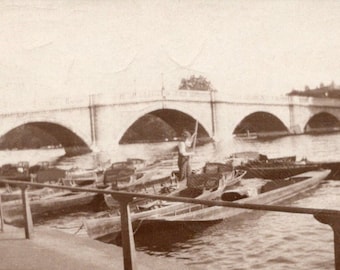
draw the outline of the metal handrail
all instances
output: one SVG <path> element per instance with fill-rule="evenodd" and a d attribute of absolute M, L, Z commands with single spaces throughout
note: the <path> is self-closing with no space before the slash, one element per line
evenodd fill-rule
<path fill-rule="evenodd" d="M 292 213 L 307 214 L 311 214 L 313 215 L 322 213 L 328 215 L 335 215 L 340 217 L 340 211 L 331 209 L 306 208 L 302 207 L 281 206 L 273 205 L 258 204 L 246 203 L 240 203 L 221 201 L 198 199 L 182 197 L 146 194 L 142 193 L 109 190 L 105 189 L 89 188 L 76 187 L 59 185 L 45 184 L 35 183 L 22 181 L 4 180 L 0 180 L 0 182 L 9 184 L 38 187 L 45 187 L 61 189 L 73 191 L 84 192 L 91 192 L 101 194 L 110 194 L 116 196 L 132 197 L 146 198 L 156 200 L 161 200 L 174 202 L 178 202 L 198 204 L 202 204 L 208 206 L 220 206 L 236 208 L 242 208 L 254 210 L 260 210 L 282 212 Z"/>
<path fill-rule="evenodd" d="M 129 204 L 133 199 L 135 197 L 176 202 L 199 204 L 209 206 L 216 206 L 247 209 L 303 214 L 312 214 L 319 222 L 327 224 L 331 226 L 334 232 L 335 265 L 335 269 L 340 270 L 340 211 L 336 210 L 285 206 L 258 204 L 217 201 L 180 197 L 176 197 L 160 195 L 154 195 L 132 192 L 127 192 L 93 188 L 74 187 L 48 184 L 44 184 L 20 181 L 4 180 L 0 180 L 0 183 L 5 183 L 19 185 L 22 189 L 22 194 L 24 206 L 24 212 L 26 224 L 25 228 L 26 238 L 29 238 L 30 225 L 31 220 L 30 213 L 29 204 L 26 198 L 27 198 L 26 188 L 29 186 L 42 188 L 44 187 L 61 189 L 79 192 L 90 192 L 100 194 L 111 194 L 120 202 L 120 206 L 122 227 L 122 238 L 126 240 L 123 243 L 123 248 L 125 269 L 136 269 L 134 263 L 134 243 L 129 211 Z"/>

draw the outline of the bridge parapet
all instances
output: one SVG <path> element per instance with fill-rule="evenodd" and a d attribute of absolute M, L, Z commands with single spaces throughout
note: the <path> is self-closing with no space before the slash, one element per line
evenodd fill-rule
<path fill-rule="evenodd" d="M 94 104 L 97 105 L 123 104 L 130 103 L 136 103 L 145 101 L 149 101 L 162 100 L 172 99 L 180 101 L 188 101 L 186 100 L 195 101 L 210 101 L 210 92 L 206 91 L 181 90 L 169 91 L 162 91 L 158 90 L 156 91 L 152 91 L 133 93 L 129 92 L 123 93 L 114 93 L 116 92 L 108 93 L 103 93 L 94 95 Z"/>
<path fill-rule="evenodd" d="M 319 98 L 300 96 L 290 96 L 289 98 L 290 104 L 298 105 L 303 106 L 310 106 L 329 107 L 340 107 L 340 99 L 326 98 L 328 97 L 323 98 Z"/>
<path fill-rule="evenodd" d="M 215 100 L 218 101 L 223 102 L 227 102 L 245 104 L 268 104 L 273 105 L 278 104 L 283 105 L 287 105 L 289 101 L 288 97 L 284 96 L 275 96 L 255 95 L 236 95 L 238 96 L 232 95 L 227 95 L 220 92 L 216 92 L 215 96 Z"/>
<path fill-rule="evenodd" d="M 119 92 L 101 93 L 93 95 L 93 103 L 96 105 L 104 105 L 117 104 L 136 103 L 154 99 L 160 99 L 161 95 L 160 91 L 148 91 L 146 92 Z"/>
<path fill-rule="evenodd" d="M 190 99 L 192 101 L 209 101 L 210 99 L 210 91 L 194 90 L 174 90 L 176 91 L 172 91 L 166 92 L 166 98 L 169 98 L 181 100 L 186 100 Z"/>
<path fill-rule="evenodd" d="M 89 105 L 102 105 L 119 104 L 136 103 L 148 101 L 173 100 L 177 101 L 206 102 L 212 101 L 239 104 L 268 105 L 278 105 L 289 106 L 287 105 L 302 106 L 333 107 L 340 107 L 340 99 L 306 97 L 302 96 L 275 96 L 253 95 L 227 95 L 223 92 L 194 90 L 159 90 L 154 91 L 132 92 L 113 91 L 109 93 L 103 93 L 90 95 L 77 95 L 65 97 L 61 96 L 50 97 L 22 96 L 15 97 L 4 100 L 0 105 L 0 114 L 23 113 L 39 111 L 46 111 L 89 107 Z"/>
<path fill-rule="evenodd" d="M 38 112 L 45 111 L 60 110 L 74 108 L 84 107 L 88 107 L 89 103 L 89 98 L 87 95 L 79 96 L 65 97 L 61 96 L 49 97 L 23 96 L 19 96 L 14 99 L 9 99 L 4 102 L 1 102 L 0 107 L 0 114 L 26 113 L 40 111 Z"/>
<path fill-rule="evenodd" d="M 340 99 L 326 98 L 328 97 L 321 98 L 317 97 L 295 96 L 271 96 L 249 95 L 241 95 L 237 96 L 227 95 L 216 91 L 215 96 L 215 100 L 222 102 L 228 102 L 244 104 L 257 104 L 280 105 L 285 105 L 308 106 L 331 107 L 340 107 Z"/>

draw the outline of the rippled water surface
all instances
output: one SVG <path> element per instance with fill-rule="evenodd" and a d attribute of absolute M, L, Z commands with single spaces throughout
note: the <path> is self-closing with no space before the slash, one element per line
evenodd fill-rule
<path fill-rule="evenodd" d="M 161 229 L 141 229 L 136 235 L 136 248 L 154 256 L 174 257 L 188 265 L 201 267 L 207 269 L 334 269 L 333 232 L 329 226 L 320 223 L 311 216 L 298 214 L 289 214 L 273 212 L 253 212 L 206 227 L 174 228 L 169 231 Z M 197 153 L 193 161 L 193 167 L 199 167 L 207 161 L 222 160 L 233 152 L 244 151 L 258 151 L 271 157 L 295 155 L 299 158 L 306 157 L 310 160 L 319 161 L 340 161 L 340 133 L 330 135 L 286 137 L 274 140 L 262 141 L 241 141 L 233 139 L 197 148 Z M 0 163 L 13 162 L 20 160 L 32 160 L 36 162 L 46 160 L 55 161 L 58 166 L 63 167 L 77 166 L 90 168 L 100 161 L 109 159 L 113 161 L 121 160 L 127 157 L 138 157 L 152 160 L 159 159 L 168 160 L 169 169 L 176 165 L 176 154 L 173 148 L 177 145 L 173 143 L 159 144 L 129 145 L 120 146 L 115 153 L 105 153 L 100 156 L 92 154 L 73 158 L 62 158 L 63 150 L 37 151 L 22 151 L 0 152 Z M 326 180 L 318 188 L 303 194 L 284 204 L 303 207 L 324 208 L 340 210 L 340 181 Z M 93 212 L 85 212 L 63 216 L 57 219 L 50 218 L 43 222 L 43 226 L 49 226 L 61 229 L 65 228 L 72 233 L 77 233 L 81 226 L 82 217 L 97 215 Z"/>
<path fill-rule="evenodd" d="M 329 226 L 320 223 L 311 216 L 307 215 L 257 211 L 250 213 L 213 225 L 202 231 L 182 228 L 173 228 L 171 234 L 161 231 L 161 237 L 151 234 L 144 233 L 136 236 L 137 248 L 156 256 L 174 257 L 182 259 L 189 265 L 204 265 L 206 269 L 334 269 L 333 233 Z M 340 209 L 339 192 L 340 182 L 326 181 L 319 188 L 304 194 L 285 204 L 304 207 Z"/>

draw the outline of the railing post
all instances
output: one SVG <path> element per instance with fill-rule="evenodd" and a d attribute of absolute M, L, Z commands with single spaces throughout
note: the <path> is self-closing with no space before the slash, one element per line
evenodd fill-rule
<path fill-rule="evenodd" d="M 334 234 L 334 246 L 335 264 L 335 268 L 336 270 L 340 270 L 340 217 L 335 215 L 319 214 L 314 214 L 314 218 L 320 222 L 326 224 L 330 225 L 332 227 Z"/>
<path fill-rule="evenodd" d="M 33 224 L 30 206 L 28 196 L 26 191 L 27 189 L 27 185 L 23 185 L 25 186 L 21 186 L 22 199 L 23 205 L 23 211 L 25 226 L 25 235 L 26 239 L 30 239 L 31 238 L 31 234 L 33 230 Z"/>
<path fill-rule="evenodd" d="M 1 228 L 0 229 L 2 233 L 4 230 L 4 224 L 3 215 L 2 202 L 1 193 L 0 196 L 0 220 L 1 218 L 0 223 Z"/>
<path fill-rule="evenodd" d="M 121 224 L 122 244 L 123 249 L 124 269 L 127 270 L 137 270 L 136 263 L 136 257 L 134 237 L 131 220 L 129 203 L 134 199 L 130 196 L 116 196 L 115 194 L 114 198 L 119 201 L 120 205 Z"/>

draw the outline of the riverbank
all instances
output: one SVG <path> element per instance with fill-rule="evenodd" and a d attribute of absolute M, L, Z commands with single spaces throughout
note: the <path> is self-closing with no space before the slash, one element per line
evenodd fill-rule
<path fill-rule="evenodd" d="M 90 270 L 94 269 L 98 270 L 117 269 L 124 269 L 122 248 L 86 238 L 81 238 L 52 229 L 40 228 L 35 228 L 32 239 L 25 239 L 24 229 L 11 226 L 5 224 L 4 232 L 0 232 L 0 255 L 1 259 L 0 270 L 13 270 L 17 269 L 24 270 L 35 270 L 39 269 L 60 270 L 71 270 L 75 269 Z M 202 269 L 204 268 L 188 267 L 172 258 L 158 258 L 137 251 L 137 269 L 141 270 L 146 269 Z"/>

